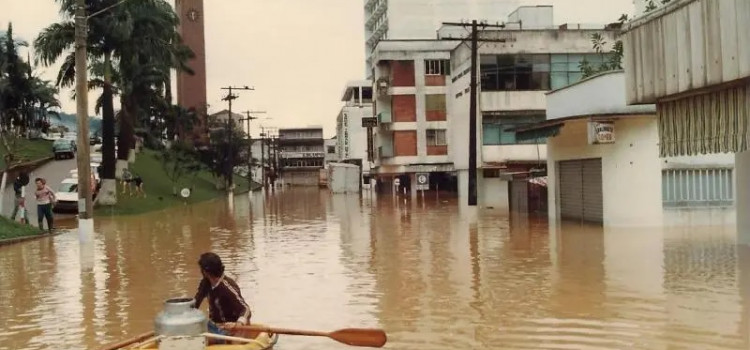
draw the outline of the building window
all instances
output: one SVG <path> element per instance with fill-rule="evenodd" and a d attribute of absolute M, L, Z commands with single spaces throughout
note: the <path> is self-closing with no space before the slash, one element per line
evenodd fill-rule
<path fill-rule="evenodd" d="M 598 67 L 603 63 L 610 59 L 611 54 L 552 54 L 550 60 L 551 64 L 550 83 L 551 89 L 558 89 L 575 83 L 581 80 L 583 76 L 580 68 L 583 61 L 585 60 L 594 67 Z"/>
<path fill-rule="evenodd" d="M 327 153 L 330 154 L 335 154 L 336 152 L 336 147 L 334 146 L 327 146 Z"/>
<path fill-rule="evenodd" d="M 450 75 L 450 60 L 441 59 L 439 60 L 425 60 L 425 75 L 441 75 L 445 76 Z"/>
<path fill-rule="evenodd" d="M 446 140 L 446 130 L 428 129 L 426 132 L 426 140 L 427 146 L 443 146 L 447 145 Z"/>
<path fill-rule="evenodd" d="M 702 169 L 662 169 L 662 190 L 663 208 L 708 207 L 724 207 L 734 205 L 733 169 L 723 168 L 706 168 Z"/>
<path fill-rule="evenodd" d="M 498 169 L 483 169 L 483 178 L 500 178 L 500 170 Z"/>
<path fill-rule="evenodd" d="M 544 121 L 546 116 L 502 116 L 498 117 L 488 116 L 484 116 L 482 125 L 483 135 L 483 145 L 502 145 L 525 144 L 541 144 L 546 143 L 546 138 L 536 139 L 538 140 L 517 141 L 516 138 L 515 128 Z"/>
<path fill-rule="evenodd" d="M 520 54 L 518 55 L 482 55 L 480 58 L 481 80 L 481 86 L 483 91 L 539 90 L 549 90 L 550 84 L 550 54 Z"/>
<path fill-rule="evenodd" d="M 425 96 L 426 120 L 429 121 L 446 121 L 446 99 L 444 94 L 429 94 Z"/>

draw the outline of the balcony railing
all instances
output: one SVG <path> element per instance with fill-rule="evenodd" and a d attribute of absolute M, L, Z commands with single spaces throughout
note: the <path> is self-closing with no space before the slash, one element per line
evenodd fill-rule
<path fill-rule="evenodd" d="M 294 152 L 284 151 L 280 153 L 280 154 L 282 158 L 322 158 L 326 157 L 324 152 L 306 151 Z"/>

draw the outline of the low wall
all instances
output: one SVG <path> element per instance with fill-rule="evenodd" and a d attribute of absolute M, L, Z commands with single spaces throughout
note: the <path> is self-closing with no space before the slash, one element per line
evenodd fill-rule
<path fill-rule="evenodd" d="M 334 193 L 358 193 L 360 190 L 360 184 L 361 180 L 360 167 L 356 165 L 341 163 L 329 163 L 328 174 L 328 188 Z"/>

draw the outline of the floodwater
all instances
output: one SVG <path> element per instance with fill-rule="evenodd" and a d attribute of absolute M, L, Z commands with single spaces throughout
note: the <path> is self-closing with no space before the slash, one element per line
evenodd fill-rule
<path fill-rule="evenodd" d="M 280 327 L 329 331 L 349 327 L 382 327 L 389 335 L 388 349 L 750 349 L 750 249 L 736 247 L 734 225 L 605 231 L 601 227 L 571 224 L 548 228 L 545 218 L 480 213 L 477 225 L 468 224 L 454 200 L 427 198 L 426 203 L 414 204 L 386 197 L 376 199 L 330 195 L 318 190 L 288 190 L 263 200 L 263 195 L 237 197 L 232 209 L 223 201 L 183 207 L 146 216 L 97 221 L 95 238 L 82 246 L 76 233 L 0 248 L 0 349 L 85 349 L 150 331 L 164 299 L 193 294 L 200 277 L 195 263 L 201 252 L 212 250 L 223 256 L 229 275 L 236 278 L 254 311 L 253 321 Z M 326 338 L 282 337 L 277 349 L 349 349 Z"/>

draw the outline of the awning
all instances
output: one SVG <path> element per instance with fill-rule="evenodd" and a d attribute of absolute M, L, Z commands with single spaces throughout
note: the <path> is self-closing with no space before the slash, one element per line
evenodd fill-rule
<path fill-rule="evenodd" d="M 550 137 L 557 136 L 560 130 L 564 123 L 560 122 L 545 125 L 544 126 L 545 122 L 524 127 L 515 129 L 516 133 L 516 141 L 530 141 L 542 139 Z"/>
<path fill-rule="evenodd" d="M 659 101 L 657 106 L 661 157 L 724 153 L 735 153 L 747 151 L 750 132 L 750 85 L 745 85 L 669 101 Z"/>
<path fill-rule="evenodd" d="M 583 115 L 573 116 L 548 120 L 542 122 L 520 126 L 506 130 L 515 132 L 517 141 L 531 141 L 549 137 L 553 137 L 558 135 L 561 127 L 567 122 L 572 121 L 584 120 L 595 121 L 610 121 L 618 119 L 625 116 L 629 116 L 632 114 L 612 113 L 613 114 Z"/>

